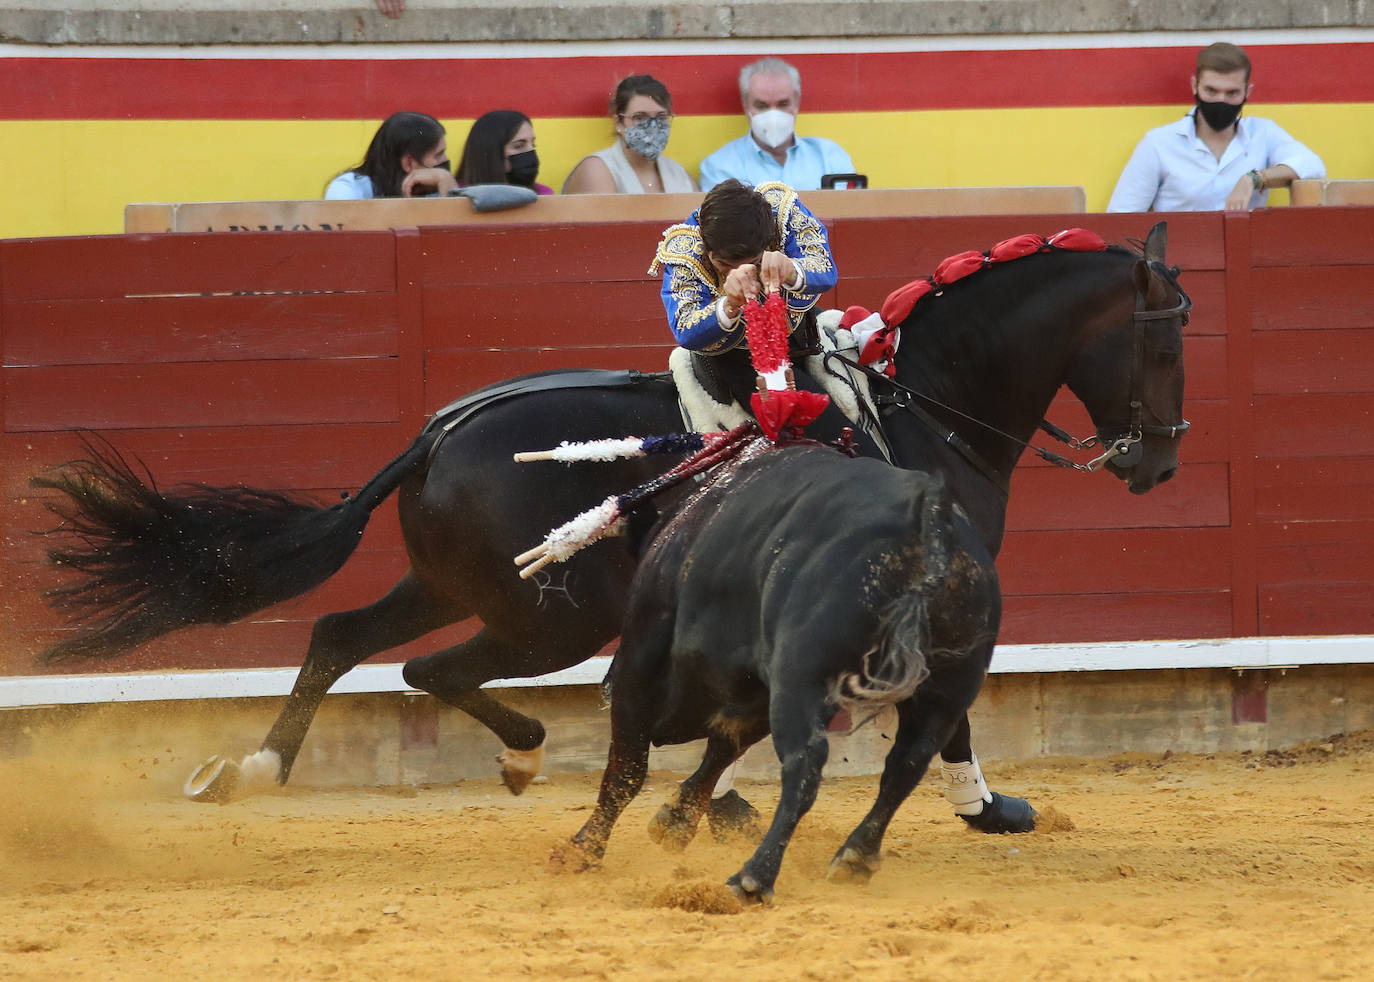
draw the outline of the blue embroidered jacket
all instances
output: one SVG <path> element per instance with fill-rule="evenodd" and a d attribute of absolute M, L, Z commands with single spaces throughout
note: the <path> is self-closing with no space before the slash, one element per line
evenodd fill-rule
<path fill-rule="evenodd" d="M 717 304 L 723 283 L 709 260 L 700 236 L 698 212 L 694 212 L 685 222 L 666 229 L 649 270 L 652 275 L 662 269 L 662 299 L 675 339 L 681 347 L 708 354 L 718 354 L 746 344 L 743 317 L 724 323 Z M 788 308 L 791 330 L 795 330 L 805 314 L 823 294 L 835 286 L 838 274 L 830 252 L 826 228 L 798 199 L 796 192 L 782 183 L 770 182 L 755 188 L 768 200 L 778 221 L 781 250 L 796 263 L 803 275 L 799 290 L 793 291 L 785 283 L 782 292 Z"/>

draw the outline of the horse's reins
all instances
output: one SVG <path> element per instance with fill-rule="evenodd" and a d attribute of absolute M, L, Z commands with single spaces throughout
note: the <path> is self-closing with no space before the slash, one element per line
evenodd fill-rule
<path fill-rule="evenodd" d="M 846 360 L 846 367 L 855 368 L 897 390 L 893 396 L 874 398 L 879 405 L 908 411 L 937 433 L 943 433 L 943 439 L 1006 495 L 1009 491 L 1009 482 L 966 442 L 961 436 L 911 401 L 912 397 L 949 412 L 1023 447 L 1053 465 L 1083 472 L 1095 472 L 1117 457 L 1118 466 L 1129 467 L 1138 462 L 1142 454 L 1139 444 L 1146 434 L 1178 439 L 1191 427 L 1186 418 L 1175 424 L 1150 424 L 1143 421 L 1142 377 L 1144 360 L 1144 326 L 1146 322 L 1180 317 L 1186 327 L 1192 305 L 1191 300 L 1170 275 L 1169 280 L 1179 292 L 1179 302 L 1173 307 L 1162 310 L 1144 310 L 1145 294 L 1137 290 L 1136 309 L 1133 313 L 1133 359 L 1129 389 L 1130 429 L 1113 441 L 1105 453 L 1084 464 L 1030 443 L 909 387 L 868 366 Z M 1075 450 L 1091 450 L 1103 442 L 1097 435 L 1080 440 L 1047 420 L 1041 419 L 1039 429 Z"/>

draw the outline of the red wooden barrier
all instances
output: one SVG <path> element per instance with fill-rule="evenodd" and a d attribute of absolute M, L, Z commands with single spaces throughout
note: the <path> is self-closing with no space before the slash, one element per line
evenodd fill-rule
<path fill-rule="evenodd" d="M 557 366 L 662 368 L 669 348 L 656 281 L 645 274 L 661 222 L 590 225 L 400 229 L 392 232 L 124 236 L 0 241 L 0 384 L 3 526 L 0 530 L 0 674 L 33 674 L 33 655 L 63 629 L 38 596 L 47 578 L 33 531 L 50 523 L 27 478 L 76 454 L 80 429 L 94 430 L 149 466 L 160 482 L 242 483 L 312 492 L 326 499 L 358 486 L 405 446 L 431 412 L 468 390 L 509 375 Z M 1140 498 L 1104 475 L 1084 476 L 1028 460 L 1017 472 L 1001 569 L 1006 596 L 1004 643 L 1374 633 L 1369 597 L 1374 579 L 1374 248 L 1367 240 L 1374 209 L 1287 209 L 1246 214 L 1169 215 L 1169 252 L 1196 304 L 1186 343 L 1188 435 L 1176 481 Z M 376 599 L 406 566 L 393 509 L 380 508 L 354 557 L 339 575 L 314 592 L 236 625 L 180 632 L 103 669 L 298 666 L 315 616 Z M 1112 241 L 1144 237 L 1153 219 L 1140 215 L 1044 216 L 835 220 L 829 224 L 842 280 L 827 305 L 879 305 L 887 292 L 961 249 L 986 247 L 1013 234 L 1087 224 Z M 1073 431 L 1089 431 L 1086 415 L 1065 392 L 1053 417 Z M 393 653 L 391 661 L 464 635 L 467 625 Z"/>

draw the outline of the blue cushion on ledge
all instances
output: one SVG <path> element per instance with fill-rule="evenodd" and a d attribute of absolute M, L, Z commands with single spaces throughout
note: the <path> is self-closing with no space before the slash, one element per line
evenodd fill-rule
<path fill-rule="evenodd" d="M 534 189 L 508 184 L 480 184 L 453 189 L 450 195 L 467 197 L 471 200 L 475 211 L 483 212 L 504 210 L 530 204 L 537 200 L 538 196 Z"/>

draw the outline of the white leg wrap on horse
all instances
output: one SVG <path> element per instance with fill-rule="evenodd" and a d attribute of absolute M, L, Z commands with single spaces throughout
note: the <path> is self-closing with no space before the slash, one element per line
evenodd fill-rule
<path fill-rule="evenodd" d="M 264 749 L 244 757 L 240 764 L 241 775 L 235 797 L 240 797 L 268 790 L 277 784 L 281 769 L 281 759 L 279 754 L 274 751 Z"/>
<path fill-rule="evenodd" d="M 728 792 L 733 789 L 733 781 L 737 766 L 737 762 L 730 765 L 722 774 L 718 780 L 712 793 L 713 798 L 718 797 Z"/>
<path fill-rule="evenodd" d="M 980 769 L 976 755 L 970 762 L 949 763 L 941 759 L 941 770 L 944 784 L 943 795 L 954 808 L 957 815 L 977 815 L 981 813 L 985 804 L 991 803 L 992 797 Z"/>

